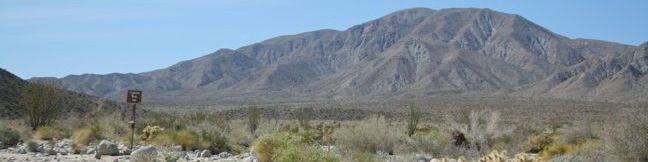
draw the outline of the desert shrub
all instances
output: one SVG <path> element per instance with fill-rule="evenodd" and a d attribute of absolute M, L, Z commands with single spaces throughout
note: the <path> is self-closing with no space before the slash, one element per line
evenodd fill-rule
<path fill-rule="evenodd" d="M 181 130 L 176 133 L 174 141 L 179 145 L 181 146 L 183 150 L 193 150 L 197 148 L 199 148 L 199 136 L 196 132 L 189 130 Z"/>
<path fill-rule="evenodd" d="M 255 133 L 259 125 L 260 115 L 260 109 L 255 106 L 252 106 L 248 108 L 248 120 L 247 124 L 250 134 L 255 135 Z"/>
<path fill-rule="evenodd" d="M 374 116 L 354 124 L 341 127 L 336 130 L 333 134 L 337 146 L 345 152 L 360 152 L 375 153 L 379 151 L 393 154 L 394 148 L 400 141 L 403 138 L 404 134 L 398 133 L 398 127 L 390 126 L 383 116 Z"/>
<path fill-rule="evenodd" d="M 273 157 L 282 149 L 295 146 L 296 145 L 300 145 L 304 141 L 300 136 L 286 132 L 281 132 L 279 133 L 269 134 L 259 137 L 254 143 L 253 147 L 253 151 L 256 157 L 262 162 L 269 162 L 273 161 Z"/>
<path fill-rule="evenodd" d="M 479 157 L 479 155 L 484 154 L 491 150 L 495 146 L 507 145 L 506 144 L 512 131 L 513 130 L 501 128 L 499 124 L 500 118 L 500 114 L 496 111 L 480 110 L 482 111 L 471 111 L 463 121 L 454 119 L 450 115 L 447 119 L 450 126 L 453 130 L 465 133 L 468 143 L 467 148 L 463 154 L 466 154 L 469 158 Z"/>
<path fill-rule="evenodd" d="M 201 148 L 210 150 L 213 152 L 222 152 L 224 151 L 228 152 L 232 151 L 225 136 L 223 136 L 221 132 L 211 130 L 213 131 L 202 129 L 204 130 L 200 130 L 200 144 Z"/>
<path fill-rule="evenodd" d="M 182 153 L 175 150 L 167 149 L 161 151 L 161 155 L 163 158 L 165 162 L 175 162 L 179 160 L 182 156 Z"/>
<path fill-rule="evenodd" d="M 577 149 L 576 146 L 560 142 L 562 143 L 554 143 L 546 146 L 540 153 L 540 155 L 541 159 L 545 160 L 549 160 L 553 158 L 554 157 L 562 155 L 573 152 Z"/>
<path fill-rule="evenodd" d="M 407 135 L 411 137 L 416 132 L 419 121 L 421 116 L 419 110 L 414 105 L 410 105 L 410 112 L 408 120 L 407 133 Z"/>
<path fill-rule="evenodd" d="M 272 159 L 275 162 L 294 162 L 298 161 L 303 162 L 337 162 L 341 160 L 334 154 L 330 152 L 325 151 L 316 146 L 310 145 L 289 145 L 289 146 L 279 149 Z"/>
<path fill-rule="evenodd" d="M 26 118 L 25 118 L 28 125 L 32 127 L 35 131 L 38 127 L 51 125 L 55 122 L 59 115 L 62 111 L 64 106 L 64 91 L 57 88 L 43 85 L 35 84 L 28 84 L 21 93 L 21 103 L 24 107 Z"/>
<path fill-rule="evenodd" d="M 19 132 L 10 129 L 4 128 L 0 128 L 0 141 L 4 143 L 4 145 L 9 146 L 13 146 L 17 144 L 20 140 L 20 136 Z M 1 147 L 0 149 L 2 149 Z"/>
<path fill-rule="evenodd" d="M 99 140 L 103 138 L 100 132 L 101 130 L 102 129 L 96 126 L 94 127 L 86 128 L 82 128 L 77 130 L 73 133 L 72 138 L 73 143 L 77 146 L 85 146 L 89 144 L 91 142 Z"/>
<path fill-rule="evenodd" d="M 442 141 L 430 136 L 424 136 L 414 135 L 414 136 L 406 138 L 404 141 L 395 146 L 395 150 L 394 150 L 396 154 L 419 153 L 425 153 L 437 155 L 441 153 L 442 149 L 446 146 L 450 146 L 448 145 L 450 144 L 444 143 L 446 141 Z"/>
<path fill-rule="evenodd" d="M 27 151 L 32 152 L 37 152 L 38 150 L 39 144 L 34 141 L 29 141 L 26 143 L 26 147 Z"/>
<path fill-rule="evenodd" d="M 300 126 L 304 129 L 310 129 L 311 127 L 310 123 L 313 118 L 314 114 L 313 109 L 311 108 L 302 108 L 297 111 L 295 119 L 296 118 L 298 121 Z"/>
<path fill-rule="evenodd" d="M 171 129 L 175 129 L 177 130 L 185 128 L 185 124 L 187 124 L 180 121 L 179 121 L 181 117 L 179 114 L 175 114 L 168 112 L 151 112 L 144 116 L 142 116 L 142 121 L 137 123 L 138 125 L 139 123 L 138 128 L 144 128 L 148 126 L 158 126 L 164 128 Z"/>
<path fill-rule="evenodd" d="M 546 132 L 548 133 L 543 133 L 529 137 L 527 141 L 525 143 L 523 147 L 527 152 L 534 153 L 538 153 L 544 149 L 546 147 L 551 144 L 556 140 L 557 136 L 558 135 L 554 133 L 550 133 Z"/>
<path fill-rule="evenodd" d="M 261 136 L 254 142 L 253 151 L 256 157 L 262 162 L 267 162 L 271 161 L 278 162 L 290 162 L 294 161 L 315 162 L 325 162 L 340 161 L 338 157 L 334 154 L 320 149 L 318 145 L 311 144 L 300 135 L 288 132 L 279 132 Z"/>
<path fill-rule="evenodd" d="M 359 162 L 374 162 L 379 161 L 377 155 L 373 153 L 361 152 L 354 152 L 353 154 L 352 152 L 351 159 L 348 161 Z"/>
<path fill-rule="evenodd" d="M 606 127 L 607 132 L 603 136 L 604 141 L 606 141 L 609 148 L 609 152 L 611 155 L 611 161 L 648 161 L 648 113 L 645 113 L 646 110 L 625 110 L 614 119 L 609 120 L 618 122 L 612 122 L 608 125 Z"/>
<path fill-rule="evenodd" d="M 47 126 L 42 126 L 44 127 L 39 127 L 35 132 L 33 136 L 33 138 L 37 139 L 46 140 L 54 140 L 63 139 L 69 137 L 69 132 L 66 130 L 65 130 L 62 128 Z"/>
<path fill-rule="evenodd" d="M 234 121 L 230 121 L 229 127 L 230 129 L 224 133 L 225 136 L 228 140 L 229 145 L 233 148 L 232 149 L 251 146 L 254 140 L 254 135 L 253 135 L 249 133 L 249 129 L 246 128 L 247 122 L 248 121 L 242 120 L 232 120 Z"/>

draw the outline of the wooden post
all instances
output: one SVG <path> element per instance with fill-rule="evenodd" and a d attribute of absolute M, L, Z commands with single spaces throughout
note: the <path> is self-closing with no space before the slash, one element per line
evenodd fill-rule
<path fill-rule="evenodd" d="M 135 128 L 136 112 L 136 104 L 133 104 L 132 110 L 132 114 L 131 121 L 129 123 L 131 128 L 131 132 L 130 147 L 131 151 L 134 151 L 132 150 L 134 145 L 135 132 Z"/>

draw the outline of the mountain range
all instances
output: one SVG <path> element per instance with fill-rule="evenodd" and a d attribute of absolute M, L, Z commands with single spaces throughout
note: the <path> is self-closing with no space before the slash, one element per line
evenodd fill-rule
<path fill-rule="evenodd" d="M 148 103 L 171 104 L 213 104 L 221 102 L 261 102 L 320 101 L 342 100 L 355 101 L 397 99 L 422 99 L 438 96 L 524 96 L 622 102 L 646 101 L 648 81 L 648 43 L 636 46 L 590 39 L 572 39 L 552 32 L 518 15 L 504 13 L 488 9 L 460 8 L 435 10 L 423 8 L 414 8 L 395 12 L 380 18 L 357 25 L 343 31 L 326 29 L 292 35 L 281 36 L 235 49 L 222 49 L 201 57 L 180 62 L 167 68 L 138 73 L 98 75 L 94 74 L 72 75 L 61 78 L 31 78 L 32 82 L 61 86 L 69 90 L 122 102 L 128 89 L 144 90 L 144 101 Z"/>

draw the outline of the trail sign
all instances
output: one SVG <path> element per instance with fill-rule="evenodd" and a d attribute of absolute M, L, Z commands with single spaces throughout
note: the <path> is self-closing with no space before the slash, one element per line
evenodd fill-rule
<path fill-rule="evenodd" d="M 127 97 L 127 103 L 141 103 L 142 97 L 142 91 L 134 90 L 128 90 Z"/>
<path fill-rule="evenodd" d="M 136 111 L 136 107 L 137 103 L 141 103 L 142 97 L 142 91 L 136 90 L 128 90 L 127 95 L 127 103 L 131 103 L 133 104 L 132 111 L 132 117 L 130 122 L 129 120 L 129 124 L 131 128 L 131 133 L 130 148 L 132 152 L 132 150 L 134 145 L 135 131 L 135 125 Z"/>

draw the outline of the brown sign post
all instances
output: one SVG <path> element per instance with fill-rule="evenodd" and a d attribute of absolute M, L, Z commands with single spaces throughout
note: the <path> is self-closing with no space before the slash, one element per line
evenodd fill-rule
<path fill-rule="evenodd" d="M 129 123 L 132 131 L 130 143 L 131 143 L 130 148 L 132 152 L 132 150 L 134 145 L 135 129 L 136 108 L 136 103 L 141 103 L 142 97 L 142 91 L 136 90 L 128 90 L 127 95 L 127 103 L 131 103 L 133 104 L 132 111 L 132 117 L 130 122 Z"/>

